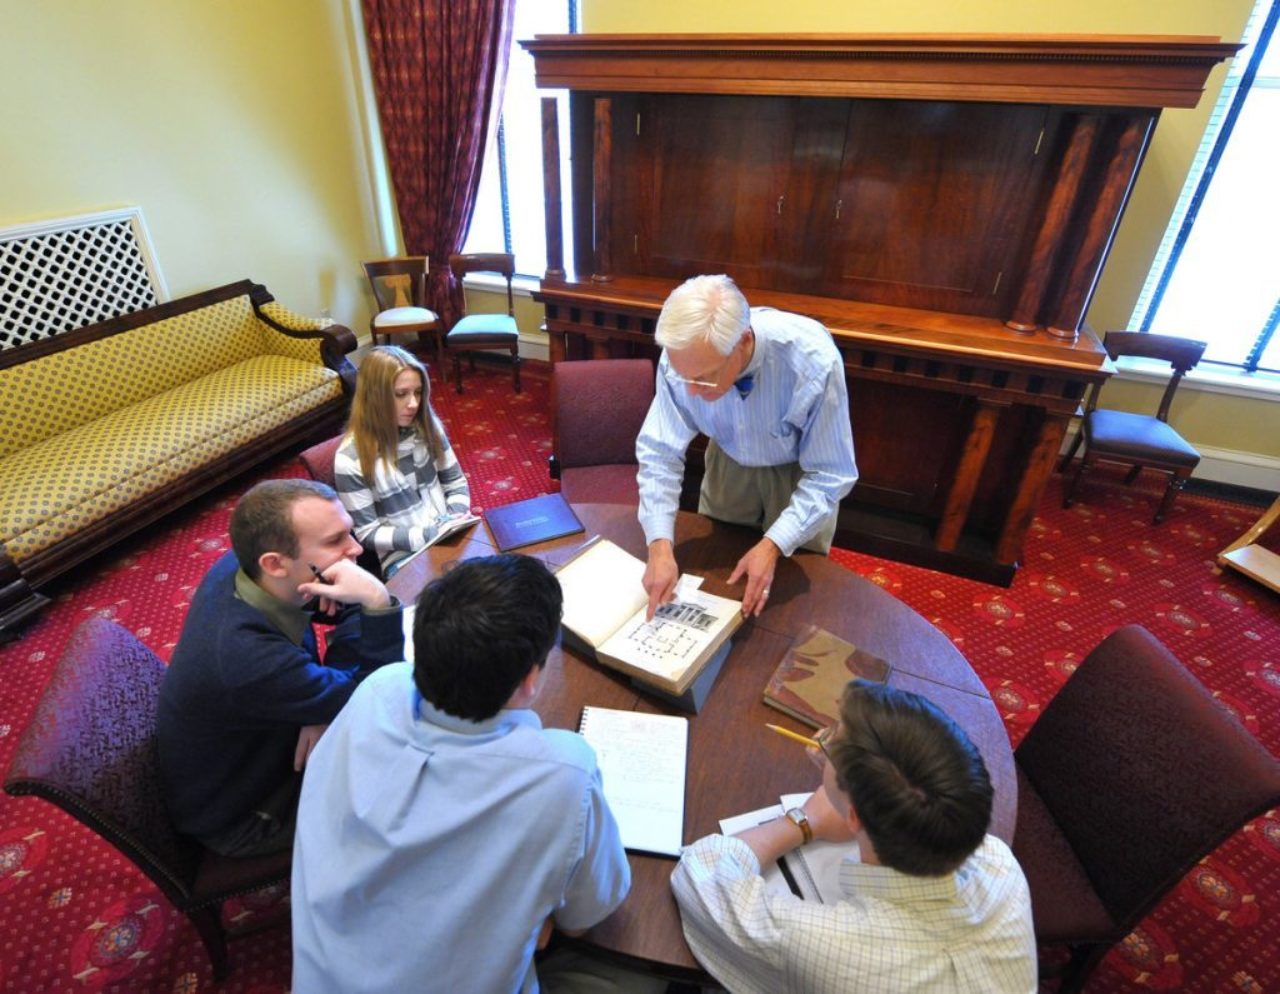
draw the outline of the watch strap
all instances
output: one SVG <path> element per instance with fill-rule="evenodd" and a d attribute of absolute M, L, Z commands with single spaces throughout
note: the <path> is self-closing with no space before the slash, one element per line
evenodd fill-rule
<path fill-rule="evenodd" d="M 813 832 L 812 827 L 806 814 L 800 807 L 788 809 L 785 813 L 785 817 L 801 830 L 803 838 L 803 844 L 808 844 L 813 841 Z"/>

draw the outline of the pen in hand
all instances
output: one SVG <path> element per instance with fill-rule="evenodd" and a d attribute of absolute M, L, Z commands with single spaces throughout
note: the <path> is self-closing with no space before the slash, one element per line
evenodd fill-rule
<path fill-rule="evenodd" d="M 309 568 L 315 577 L 317 582 L 326 585 L 332 585 L 332 581 L 326 579 L 314 563 L 308 563 Z"/>

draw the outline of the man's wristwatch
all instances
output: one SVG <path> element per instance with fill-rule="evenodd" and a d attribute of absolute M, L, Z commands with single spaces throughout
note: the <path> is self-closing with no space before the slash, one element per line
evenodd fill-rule
<path fill-rule="evenodd" d="M 812 827 L 806 814 L 802 808 L 797 807 L 789 809 L 785 813 L 785 817 L 801 830 L 803 838 L 803 844 L 807 844 L 813 841 L 813 832 Z"/>

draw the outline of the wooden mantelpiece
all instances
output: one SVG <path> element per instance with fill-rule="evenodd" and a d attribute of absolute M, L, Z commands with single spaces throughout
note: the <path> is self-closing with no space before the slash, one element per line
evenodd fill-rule
<path fill-rule="evenodd" d="M 1241 47 L 1208 36 L 999 35 L 661 35 L 586 35 L 540 36 L 520 44 L 535 57 L 538 86 L 600 91 L 772 95 L 1186 108 L 1196 107 L 1210 69 Z"/>
<path fill-rule="evenodd" d="M 1211 67 L 1239 48 L 1214 39 L 1155 36 L 952 36 L 544 35 L 522 44 L 534 55 L 539 86 L 569 88 L 575 259 L 564 267 L 556 256 L 535 297 L 545 304 L 553 359 L 655 354 L 652 325 L 667 293 L 683 278 L 702 272 L 728 272 L 752 302 L 811 315 L 829 327 L 845 360 L 860 480 L 841 510 L 840 545 L 1008 584 L 1070 418 L 1087 388 L 1112 371 L 1096 339 L 1083 328 L 1084 316 L 1161 108 L 1195 106 Z M 560 245 L 559 216 L 548 213 L 548 245 Z M 548 172 L 548 201 L 560 196 L 558 175 Z M 554 113 L 544 108 L 544 136 L 555 134 Z"/>

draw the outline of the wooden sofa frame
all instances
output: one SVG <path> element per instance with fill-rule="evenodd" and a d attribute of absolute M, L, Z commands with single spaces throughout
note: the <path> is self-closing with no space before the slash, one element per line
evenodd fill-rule
<path fill-rule="evenodd" d="M 302 331 L 286 328 L 263 312 L 261 307 L 275 299 L 265 287 L 246 279 L 1 352 L 0 365 L 3 369 L 248 294 L 258 320 L 292 338 L 320 338 L 324 364 L 340 375 L 343 398 L 299 417 L 175 481 L 18 564 L 13 561 L 0 541 L 0 644 L 17 637 L 18 630 L 49 602 L 38 588 L 137 531 L 272 456 L 341 429 L 355 385 L 356 369 L 345 356 L 358 345 L 351 329 L 335 324 L 323 329 Z"/>

